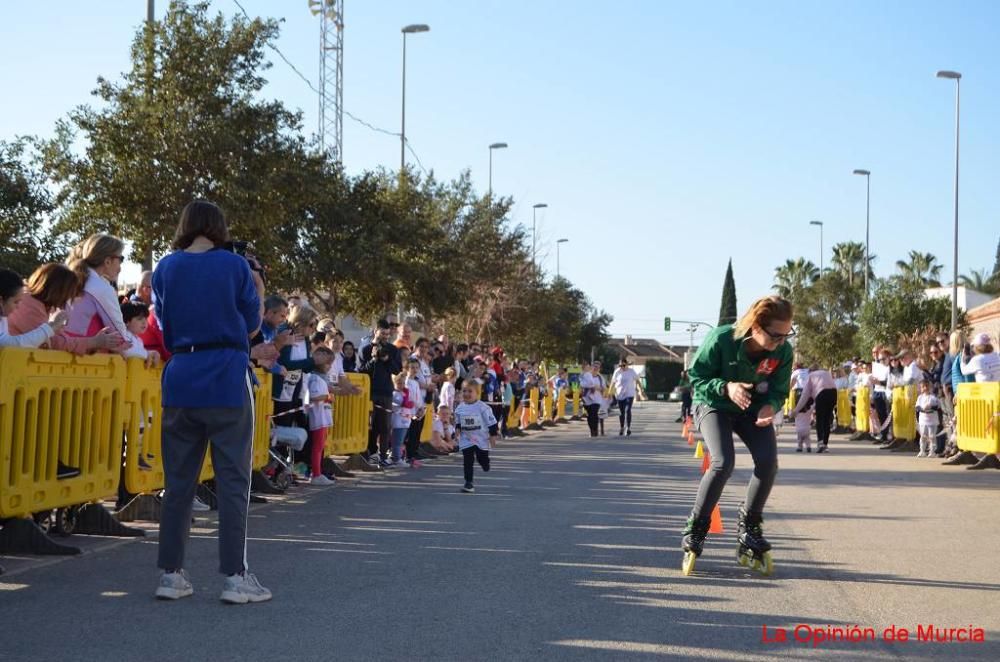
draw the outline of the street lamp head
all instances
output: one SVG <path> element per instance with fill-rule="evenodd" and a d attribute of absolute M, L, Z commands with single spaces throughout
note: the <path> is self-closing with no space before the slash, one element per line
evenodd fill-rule
<path fill-rule="evenodd" d="M 869 170 L 861 169 L 855 169 L 852 174 L 857 175 L 870 176 L 870 173 L 871 174 Z"/>
<path fill-rule="evenodd" d="M 936 77 L 941 78 L 958 80 L 962 77 L 961 73 L 953 71 L 945 70 L 941 70 L 936 73 Z"/>
<path fill-rule="evenodd" d="M 402 32 L 408 34 L 423 32 L 428 32 L 430 29 L 428 25 L 424 24 L 412 24 L 406 26 L 401 29 Z"/>
<path fill-rule="evenodd" d="M 817 226 L 823 226 L 823 221 L 813 220 L 809 222 L 810 225 Z"/>
<path fill-rule="evenodd" d="M 563 239 L 558 239 L 556 243 L 559 244 L 565 243 L 569 242 L 569 239 L 565 238 L 561 238 Z"/>
<path fill-rule="evenodd" d="M 493 150 L 494 149 L 504 149 L 508 147 L 508 144 L 504 142 L 498 142 L 489 145 L 489 149 Z"/>
<path fill-rule="evenodd" d="M 543 208 L 547 208 L 548 205 L 545 203 L 538 203 L 532 206 L 535 209 Z"/>

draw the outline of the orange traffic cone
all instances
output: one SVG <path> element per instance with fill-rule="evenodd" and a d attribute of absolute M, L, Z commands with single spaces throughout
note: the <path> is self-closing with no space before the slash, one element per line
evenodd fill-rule
<path fill-rule="evenodd" d="M 689 446 L 694 445 L 694 436 L 693 432 L 689 431 L 687 437 Z"/>
<path fill-rule="evenodd" d="M 699 459 L 704 457 L 704 450 L 702 440 L 698 440 L 694 455 L 695 459 Z"/>
<path fill-rule="evenodd" d="M 710 466 L 711 457 L 709 452 L 705 451 L 704 453 L 701 470 L 703 474 L 706 473 Z"/>
<path fill-rule="evenodd" d="M 720 534 L 724 532 L 720 509 L 718 503 L 713 510 L 711 517 L 710 524 L 709 533 Z"/>
<path fill-rule="evenodd" d="M 689 430 L 689 423 L 686 419 L 682 427 L 682 437 L 686 436 L 688 434 Z"/>

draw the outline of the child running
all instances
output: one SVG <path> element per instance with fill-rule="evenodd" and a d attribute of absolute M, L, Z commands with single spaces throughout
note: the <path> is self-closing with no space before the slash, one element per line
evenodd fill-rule
<path fill-rule="evenodd" d="M 808 453 L 812 452 L 810 439 L 811 433 L 812 409 L 808 405 L 796 413 L 794 419 L 797 438 L 798 439 L 797 452 L 802 452 L 804 447 Z"/>
<path fill-rule="evenodd" d="M 498 431 L 498 424 L 489 405 L 479 400 L 479 386 L 470 380 L 463 383 L 462 394 L 462 402 L 455 409 L 455 418 L 458 437 L 458 446 L 463 455 L 465 484 L 461 491 L 465 493 L 474 493 L 473 482 L 474 466 L 477 459 L 484 472 L 488 472 L 490 468 L 489 448 L 495 447 Z"/>

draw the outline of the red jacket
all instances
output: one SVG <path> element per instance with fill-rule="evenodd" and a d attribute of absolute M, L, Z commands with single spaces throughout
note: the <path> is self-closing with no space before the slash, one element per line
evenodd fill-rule
<path fill-rule="evenodd" d="M 148 318 L 148 325 L 146 330 L 140 337 L 146 349 L 157 351 L 164 362 L 168 360 L 171 356 L 171 352 L 164 345 L 164 340 L 162 331 L 151 307 Z"/>

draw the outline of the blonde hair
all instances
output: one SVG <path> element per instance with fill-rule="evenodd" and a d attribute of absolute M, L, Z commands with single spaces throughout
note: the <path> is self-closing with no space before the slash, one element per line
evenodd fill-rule
<path fill-rule="evenodd" d="M 401 372 L 396 374 L 392 376 L 393 384 L 397 385 L 401 383 L 405 384 L 407 376 L 405 372 Z"/>
<path fill-rule="evenodd" d="M 791 321 L 793 316 L 793 306 L 787 299 L 774 295 L 758 298 L 734 326 L 734 336 L 741 339 L 755 326 L 765 329 L 774 321 Z"/>
<path fill-rule="evenodd" d="M 445 377 L 450 378 L 455 377 L 458 375 L 453 367 L 449 367 L 445 369 L 444 373 Z"/>
<path fill-rule="evenodd" d="M 103 233 L 96 233 L 73 246 L 67 259 L 67 266 L 76 273 L 82 282 L 86 282 L 89 270 L 98 268 L 109 258 L 123 255 L 125 248 L 124 242 L 119 238 Z"/>
<path fill-rule="evenodd" d="M 328 334 L 335 334 L 337 330 L 335 323 L 331 318 L 327 317 L 320 319 L 317 325 L 317 331 L 324 332 Z"/>
<path fill-rule="evenodd" d="M 296 306 L 292 308 L 287 320 L 288 326 L 294 329 L 301 329 L 309 325 L 318 319 L 318 314 L 312 308 L 305 306 Z"/>
<path fill-rule="evenodd" d="M 963 332 L 956 330 L 951 333 L 949 340 L 949 351 L 954 356 L 958 356 L 962 351 L 964 347 L 966 338 Z"/>

